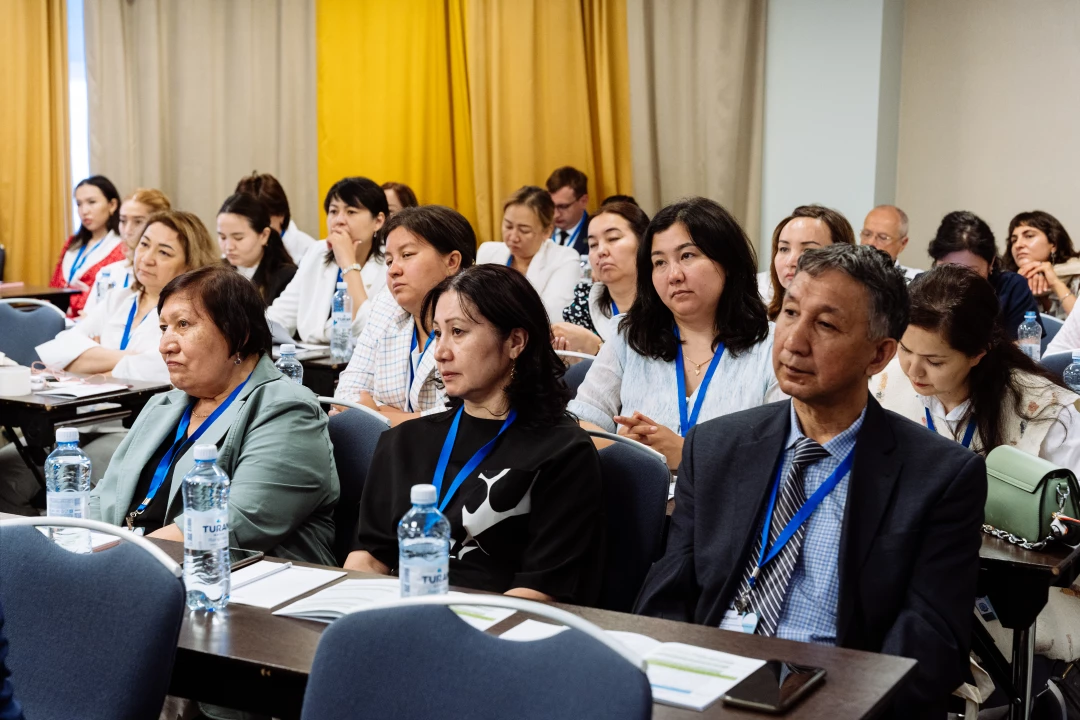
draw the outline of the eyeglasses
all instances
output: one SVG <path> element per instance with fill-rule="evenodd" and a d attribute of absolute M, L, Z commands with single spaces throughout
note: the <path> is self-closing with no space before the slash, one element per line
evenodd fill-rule
<path fill-rule="evenodd" d="M 873 239 L 880 243 L 887 243 L 893 240 L 891 236 L 884 233 L 875 233 L 865 228 L 860 234 L 861 240 L 866 241 Z"/>

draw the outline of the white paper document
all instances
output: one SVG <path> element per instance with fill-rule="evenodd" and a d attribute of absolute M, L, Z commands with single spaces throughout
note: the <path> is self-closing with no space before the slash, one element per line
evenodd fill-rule
<path fill-rule="evenodd" d="M 84 383 L 76 381 L 71 382 L 51 383 L 46 390 L 37 391 L 33 394 L 61 398 L 78 399 L 100 395 L 109 394 L 125 391 L 129 388 L 125 385 L 105 383 L 96 384 Z"/>
<path fill-rule="evenodd" d="M 230 593 L 230 602 L 268 609 L 285 603 L 298 596 L 345 576 L 346 572 L 294 566 L 283 571 L 275 572 L 255 581 L 245 585 Z M 232 577 L 234 581 L 243 582 L 254 574 L 266 572 L 276 568 L 265 568 L 276 563 L 262 561 L 237 571 Z"/>
<path fill-rule="evenodd" d="M 500 638 L 519 642 L 539 640 L 554 636 L 568 629 L 567 626 L 547 623 L 527 619 L 501 634 Z"/>

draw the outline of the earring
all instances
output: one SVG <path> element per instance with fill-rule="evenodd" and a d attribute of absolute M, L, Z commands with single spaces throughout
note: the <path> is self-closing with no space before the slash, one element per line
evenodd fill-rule
<path fill-rule="evenodd" d="M 241 357 L 239 353 L 238 352 L 234 361 L 234 364 L 238 366 L 240 365 L 242 361 Z"/>
<path fill-rule="evenodd" d="M 517 377 L 516 374 L 516 358 L 512 362 L 512 366 L 510 376 L 510 381 L 511 383 L 515 382 Z"/>

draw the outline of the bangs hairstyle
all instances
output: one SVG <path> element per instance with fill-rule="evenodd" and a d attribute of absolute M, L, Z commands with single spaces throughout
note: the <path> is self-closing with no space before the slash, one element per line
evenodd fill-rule
<path fill-rule="evenodd" d="M 185 254 L 185 273 L 207 266 L 220 264 L 220 246 L 212 238 L 200 219 L 194 213 L 170 210 L 153 214 L 148 218 L 143 230 L 143 235 L 153 224 L 160 224 L 170 229 L 178 235 L 179 242 Z M 132 289 L 137 293 L 142 292 L 144 288 L 136 278 L 132 284 Z"/>
<path fill-rule="evenodd" d="M 251 230 L 260 235 L 264 230 L 269 230 L 269 238 L 263 250 L 263 255 L 251 279 L 265 301 L 269 288 L 269 283 L 274 274 L 283 267 L 294 265 L 285 248 L 280 234 L 270 224 L 270 211 L 256 196 L 246 193 L 237 193 L 226 199 L 218 214 L 233 214 L 243 217 Z"/>
<path fill-rule="evenodd" d="M 384 192 L 390 190 L 394 192 L 403 208 L 417 207 L 420 205 L 416 195 L 412 189 L 407 185 L 403 183 L 393 182 L 386 182 L 381 187 Z"/>
<path fill-rule="evenodd" d="M 512 379 L 504 389 L 512 407 L 518 414 L 518 421 L 528 427 L 550 427 L 567 415 L 566 408 L 572 394 L 564 380 L 565 366 L 552 347 L 552 336 L 545 308 L 538 293 L 524 275 L 504 266 L 495 264 L 480 264 L 445 279 L 425 296 L 422 315 L 430 324 L 440 297 L 450 292 L 456 292 L 463 312 L 473 322 L 490 324 L 504 340 L 514 328 L 523 328 L 528 336 L 525 347 L 515 362 Z"/>
<path fill-rule="evenodd" d="M 217 263 L 186 273 L 175 278 L 166 285 L 159 298 L 158 311 L 160 315 L 168 298 L 176 294 L 188 297 L 209 319 L 224 336 L 228 344 L 230 357 L 238 352 L 243 358 L 271 353 L 272 335 L 265 316 L 266 306 L 261 296 L 252 283 L 231 268 Z"/>
<path fill-rule="evenodd" d="M 123 200 L 123 202 L 133 201 L 141 204 L 148 208 L 151 213 L 166 211 L 171 209 L 171 204 L 167 196 L 161 191 L 157 189 L 139 188 Z"/>
<path fill-rule="evenodd" d="M 280 182 L 272 174 L 260 174 L 254 170 L 251 175 L 241 179 L 236 186 L 234 193 L 246 193 L 254 196 L 266 206 L 271 216 L 282 216 L 282 232 L 287 231 L 291 221 L 291 214 L 287 196 Z"/>
<path fill-rule="evenodd" d="M 609 200 L 597 210 L 595 215 L 590 216 L 590 224 L 595 218 L 605 214 L 617 215 L 625 220 L 629 227 L 636 243 L 639 248 L 648 227 L 649 219 L 646 214 L 636 203 L 622 200 Z M 608 318 L 612 317 L 611 310 L 612 300 L 610 291 L 605 285 L 599 297 L 601 314 Z"/>
<path fill-rule="evenodd" d="M 473 228 L 466 218 L 455 210 L 448 207 L 436 205 L 408 207 L 391 216 L 384 227 L 386 238 L 395 229 L 401 228 L 430 245 L 442 256 L 447 256 L 456 251 L 461 255 L 461 270 L 475 265 L 476 253 L 476 238 Z"/>
<path fill-rule="evenodd" d="M 659 296 L 653 284 L 651 251 L 654 236 L 678 223 L 686 229 L 693 242 L 709 259 L 721 265 L 725 274 L 724 287 L 716 310 L 714 348 L 721 342 L 736 357 L 768 337 L 768 321 L 765 307 L 756 288 L 756 254 L 747 236 L 735 218 L 716 202 L 700 196 L 682 200 L 661 210 L 649 224 L 637 253 L 637 295 L 634 303 L 620 324 L 630 347 L 640 355 L 668 362 L 675 361 L 678 345 L 674 332 L 674 316 Z"/>
<path fill-rule="evenodd" d="M 75 191 L 86 185 L 91 185 L 99 189 L 105 197 L 106 203 L 116 200 L 116 208 L 110 215 L 106 224 L 108 231 L 119 233 L 119 214 L 121 199 L 115 186 L 107 177 L 100 175 L 93 175 L 79 182 L 75 187 Z M 82 247 L 92 238 L 92 233 L 81 224 L 74 237 L 71 247 Z"/>
<path fill-rule="evenodd" d="M 1021 226 L 1027 226 L 1041 231 L 1046 237 L 1052 247 L 1052 251 L 1049 260 L 1052 264 L 1062 263 L 1077 256 L 1070 237 L 1061 223 L 1053 216 L 1043 211 L 1036 210 L 1020 213 L 1011 220 L 1008 231 L 1006 249 L 1001 259 L 1004 269 L 1015 272 L 1019 269 L 1012 253 L 1014 231 Z"/>
<path fill-rule="evenodd" d="M 968 211 L 953 211 L 944 217 L 928 247 L 928 253 L 936 263 L 946 256 L 955 252 L 968 251 L 987 262 L 992 273 L 997 267 L 997 250 L 994 235 L 988 224 L 978 216 Z"/>
<path fill-rule="evenodd" d="M 979 446 L 972 449 L 985 455 L 989 450 L 1005 443 L 1005 417 L 1009 411 L 1028 421 L 1056 418 L 1063 406 L 1053 403 L 1037 415 L 1029 414 L 1023 404 L 1024 391 L 1041 387 L 1022 380 L 1017 371 L 1063 387 L 1063 380 L 1028 357 L 1008 338 L 999 320 L 999 304 L 996 292 L 989 282 L 967 267 L 946 263 L 923 273 L 913 279 L 909 287 L 911 302 L 910 325 L 941 335 L 951 348 L 971 358 L 985 351 L 983 358 L 971 369 L 968 380 L 971 402 L 968 412 L 956 426 L 961 433 L 973 416 L 978 430 Z"/>
<path fill-rule="evenodd" d="M 782 307 L 785 291 L 780 282 L 775 267 L 775 259 L 778 252 L 779 237 L 786 225 L 796 218 L 808 218 L 821 221 L 827 229 L 832 243 L 856 244 L 854 231 L 848 220 L 838 211 L 819 205 L 803 205 L 795 208 L 792 214 L 780 221 L 772 235 L 769 273 L 772 290 L 772 295 L 768 308 L 768 319 L 775 321 Z"/>
<path fill-rule="evenodd" d="M 553 227 L 555 210 L 554 202 L 548 192 L 538 186 L 523 186 L 512 195 L 504 204 L 503 209 L 504 215 L 509 207 L 521 205 L 527 207 L 534 212 L 540 223 L 543 231 L 547 231 Z"/>
<path fill-rule="evenodd" d="M 328 191 L 324 200 L 324 213 L 328 214 L 331 203 L 335 200 L 345 203 L 349 207 L 369 211 L 374 219 L 381 213 L 385 222 L 390 216 L 389 207 L 383 189 L 373 181 L 365 177 L 349 177 L 338 181 Z M 381 228 L 374 233 L 368 258 L 382 258 L 385 244 L 385 234 Z M 333 251 L 328 245 L 324 258 L 324 265 L 329 265 L 335 261 Z"/>

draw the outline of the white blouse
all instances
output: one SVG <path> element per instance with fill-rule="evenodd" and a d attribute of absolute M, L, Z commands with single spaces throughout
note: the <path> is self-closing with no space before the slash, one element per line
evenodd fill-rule
<path fill-rule="evenodd" d="M 561 246 L 553 242 L 545 241 L 531 261 L 525 276 L 541 296 L 550 322 L 562 322 L 562 310 L 573 302 L 575 287 L 581 278 L 581 267 L 579 254 L 574 249 Z M 506 265 L 511 256 L 509 248 L 502 242 L 491 241 L 480 244 L 477 254 L 477 263 L 497 263 Z"/>
<path fill-rule="evenodd" d="M 106 282 L 106 273 L 108 273 L 108 282 L 112 284 L 117 288 L 129 288 L 134 281 L 134 273 L 132 265 L 125 259 L 105 266 L 99 271 L 88 295 L 83 311 L 83 317 L 87 316 L 96 305 L 99 292 L 104 292 L 103 288 Z"/>
<path fill-rule="evenodd" d="M 78 257 L 79 264 L 73 280 L 80 280 L 87 271 L 106 258 L 121 242 L 120 236 L 115 232 L 110 230 L 100 241 L 89 241 L 81 257 L 79 257 L 79 248 L 71 247 L 64 254 L 61 260 L 61 264 L 64 282 L 68 282 L 73 267 Z"/>
<path fill-rule="evenodd" d="M 282 240 L 286 250 L 295 265 L 299 266 L 303 258 L 316 242 L 314 238 L 300 230 L 297 226 L 294 220 L 290 218 L 290 224 L 282 234 Z"/>

